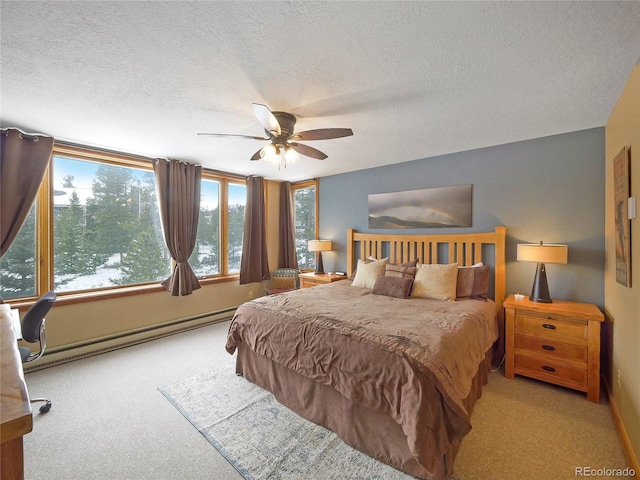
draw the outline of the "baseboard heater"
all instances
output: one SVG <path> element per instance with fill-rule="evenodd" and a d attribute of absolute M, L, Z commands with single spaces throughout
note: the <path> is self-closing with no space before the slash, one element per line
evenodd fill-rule
<path fill-rule="evenodd" d="M 27 373 L 95 355 L 104 353 L 146 342 L 193 329 L 229 320 L 238 307 L 232 307 L 163 323 L 143 328 L 103 337 L 62 347 L 46 350 L 41 358 L 31 363 L 24 365 L 24 372 Z"/>

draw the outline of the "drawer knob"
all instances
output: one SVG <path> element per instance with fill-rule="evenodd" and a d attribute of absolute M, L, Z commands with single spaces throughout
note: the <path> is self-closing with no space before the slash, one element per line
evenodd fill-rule
<path fill-rule="evenodd" d="M 542 345 L 542 348 L 549 351 L 554 351 L 557 349 L 553 346 L 549 345 Z"/>
<path fill-rule="evenodd" d="M 553 367 L 549 366 L 544 365 L 546 366 L 542 366 L 542 369 L 548 372 L 554 372 L 557 370 Z"/>
<path fill-rule="evenodd" d="M 552 324 L 544 323 L 546 324 L 542 324 L 542 327 L 546 329 L 555 330 L 556 328 L 556 326 Z"/>

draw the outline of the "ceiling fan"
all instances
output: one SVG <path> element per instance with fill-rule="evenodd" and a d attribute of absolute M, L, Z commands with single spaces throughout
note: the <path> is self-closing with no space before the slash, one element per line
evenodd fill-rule
<path fill-rule="evenodd" d="M 271 141 L 270 143 L 256 152 L 251 156 L 251 161 L 263 159 L 285 166 L 289 163 L 294 163 L 298 158 L 298 154 L 321 160 L 327 158 L 326 154 L 314 148 L 298 143 L 300 141 L 321 140 L 339 138 L 353 135 L 353 131 L 348 128 L 331 128 L 317 129 L 294 133 L 294 128 L 296 121 L 296 117 L 290 113 L 278 111 L 271 111 L 266 105 L 254 103 L 253 110 L 258 120 L 263 127 L 267 136 L 263 137 L 246 135 L 207 133 L 197 133 L 199 135 L 242 138 Z"/>

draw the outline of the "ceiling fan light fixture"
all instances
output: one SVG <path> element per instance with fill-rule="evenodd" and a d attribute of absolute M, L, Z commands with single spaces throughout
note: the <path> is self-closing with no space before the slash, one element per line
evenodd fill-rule
<path fill-rule="evenodd" d="M 278 163 L 279 161 L 280 150 L 277 146 L 270 142 L 269 144 L 262 148 L 260 152 L 260 157 L 266 161 L 273 163 Z"/>
<path fill-rule="evenodd" d="M 299 155 L 292 147 L 288 146 L 286 146 L 284 150 L 285 164 L 294 164 L 300 159 Z"/>
<path fill-rule="evenodd" d="M 289 113 L 281 111 L 271 111 L 266 105 L 254 103 L 253 108 L 257 119 L 264 129 L 266 137 L 243 135 L 208 133 L 198 133 L 198 135 L 207 135 L 217 137 L 231 137 L 269 141 L 270 143 L 253 154 L 250 161 L 263 160 L 278 166 L 279 169 L 295 163 L 299 160 L 301 155 L 319 160 L 327 159 L 327 155 L 321 151 L 296 141 L 300 140 L 305 141 L 334 139 L 353 135 L 353 131 L 348 128 L 323 128 L 294 133 L 294 127 L 296 123 L 296 117 Z"/>

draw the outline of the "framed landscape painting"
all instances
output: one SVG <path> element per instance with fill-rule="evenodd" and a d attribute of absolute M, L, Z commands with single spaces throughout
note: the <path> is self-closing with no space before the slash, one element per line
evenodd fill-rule
<path fill-rule="evenodd" d="M 454 227 L 467 227 L 472 225 L 472 185 L 468 185 L 450 186 L 390 193 L 372 194 L 368 195 L 368 226 L 373 229 L 392 228 L 402 229 L 415 228 Z"/>
<path fill-rule="evenodd" d="M 614 180 L 614 207 L 615 229 L 616 282 L 627 287 L 631 287 L 630 236 L 631 221 L 628 217 L 628 201 L 630 194 L 630 162 L 629 151 L 627 147 L 623 147 L 613 160 Z"/>

